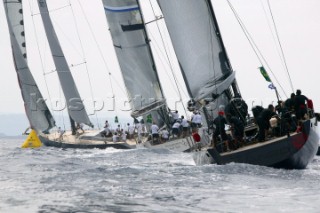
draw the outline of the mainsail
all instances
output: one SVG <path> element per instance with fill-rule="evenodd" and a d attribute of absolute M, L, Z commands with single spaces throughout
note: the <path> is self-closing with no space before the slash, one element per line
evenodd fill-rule
<path fill-rule="evenodd" d="M 38 3 L 46 34 L 54 61 L 59 79 L 66 101 L 68 109 L 68 113 L 73 120 L 78 123 L 83 123 L 89 126 L 93 126 L 89 119 L 87 114 L 82 100 L 78 91 L 70 70 L 64 55 L 53 26 L 49 13 L 47 6 L 46 0 L 38 0 Z"/>
<path fill-rule="evenodd" d="M 221 39 L 219 29 L 214 14 L 211 2 L 207 0 L 158 0 L 158 3 L 164 16 L 165 22 L 169 32 L 181 69 L 190 97 L 197 102 L 204 100 L 211 101 L 213 99 L 217 110 L 219 105 L 226 105 L 233 94 L 229 89 L 231 84 L 235 84 L 235 74 L 232 70 Z M 233 93 L 238 93 L 238 91 L 233 91 Z"/>
<path fill-rule="evenodd" d="M 166 104 L 157 73 L 149 43 L 145 26 L 138 1 L 136 0 L 103 0 L 104 7 L 112 38 L 124 80 L 128 93 L 133 111 L 132 116 L 135 117 L 151 112 L 153 110 L 158 109 L 158 114 L 165 123 L 166 117 Z"/>
<path fill-rule="evenodd" d="M 35 129 L 37 131 L 42 131 L 46 132 L 55 126 L 55 122 L 41 94 L 31 73 L 27 64 L 26 46 L 24 34 L 23 10 L 21 1 L 15 0 L 4 0 L 4 6 L 6 13 L 10 36 L 15 67 L 25 107 L 26 114 L 30 123 L 31 128 Z"/>

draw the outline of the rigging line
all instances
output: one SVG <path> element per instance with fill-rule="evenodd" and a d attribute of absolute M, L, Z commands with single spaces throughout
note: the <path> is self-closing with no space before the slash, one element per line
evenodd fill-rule
<path fill-rule="evenodd" d="M 80 66 L 84 64 L 88 64 L 87 63 L 85 59 L 84 62 L 79 63 L 75 64 L 70 64 L 70 67 L 75 67 Z M 87 65 L 86 66 L 87 68 Z"/>
<path fill-rule="evenodd" d="M 43 72 L 44 77 L 45 75 L 49 75 L 53 73 L 57 72 L 57 70 L 52 70 L 48 72 Z"/>
<path fill-rule="evenodd" d="M 128 91 L 123 90 L 122 85 L 118 82 L 116 78 L 113 77 L 108 65 L 104 57 L 103 56 L 102 51 L 94 34 L 92 28 L 86 15 L 84 12 L 83 7 L 80 1 L 78 1 L 80 8 L 85 19 L 87 24 L 89 27 L 90 32 L 95 42 L 100 55 L 103 61 L 105 67 L 106 67 L 108 75 L 109 84 L 111 88 L 112 97 L 115 98 L 114 88 L 113 83 L 114 80 L 118 86 L 123 93 L 126 94 L 127 98 L 128 96 L 129 98 Z M 116 111 L 116 115 L 117 113 L 117 107 L 115 107 Z"/>
<path fill-rule="evenodd" d="M 64 36 L 64 38 L 68 40 L 68 43 L 72 45 L 74 50 L 76 50 L 77 54 L 80 56 L 82 56 L 81 53 L 77 50 L 76 45 L 75 46 L 70 38 L 69 40 L 69 35 L 68 37 L 66 33 L 65 35 L 63 28 L 61 28 L 59 24 L 53 19 L 50 20 L 54 23 L 55 28 L 58 28 L 63 36 Z M 57 11 L 57 9 L 53 9 L 53 10 L 48 8 L 48 13 L 50 14 L 55 11 Z M 64 6 L 59 8 L 59 10 L 69 7 L 71 7 L 71 3 L 68 4 L 70 5 Z M 34 13 L 34 15 L 40 15 L 40 13 Z"/>
<path fill-rule="evenodd" d="M 65 110 L 63 109 L 59 112 L 61 112 L 60 115 L 60 119 L 61 117 L 60 122 L 62 122 L 64 130 L 66 130 L 66 126 L 64 116 L 64 112 Z M 62 100 L 62 95 L 63 97 L 62 93 L 63 95 L 62 88 L 61 90 L 60 85 L 58 82 L 59 91 L 60 100 Z M 67 115 L 69 116 L 68 110 L 68 106 L 67 109 Z M 66 102 L 65 104 L 67 104 Z"/>
<path fill-rule="evenodd" d="M 151 23 L 156 22 L 164 18 L 162 15 L 156 16 L 155 14 L 155 19 L 148 22 L 145 22 L 145 25 L 147 25 Z"/>
<path fill-rule="evenodd" d="M 110 79 L 111 77 L 116 84 L 117 85 L 118 85 L 120 90 L 126 95 L 129 93 L 125 90 L 123 88 L 117 79 L 111 75 L 111 72 L 110 74 Z M 112 92 L 113 96 L 114 96 L 114 95 Z"/>
<path fill-rule="evenodd" d="M 153 43 L 156 48 L 153 48 L 156 52 L 159 57 L 159 59 L 161 63 L 163 66 L 167 65 L 171 71 L 171 73 L 173 73 L 173 69 L 169 59 L 169 53 L 165 52 L 168 53 L 165 55 L 161 49 L 158 43 L 156 38 L 151 31 L 147 32 L 153 37 L 155 42 L 153 42 Z M 164 68 L 164 70 L 168 78 L 172 85 L 177 85 L 175 86 L 177 87 L 173 88 L 177 95 L 179 96 L 179 92 L 181 88 L 185 96 L 188 96 L 182 88 L 181 84 L 178 82 L 172 82 L 173 80 L 172 78 L 167 71 L 168 70 Z M 161 15 L 157 16 L 154 11 L 153 14 L 156 18 L 153 20 L 145 23 L 145 25 L 155 22 L 159 21 L 159 20 L 163 19 L 163 15 Z M 163 38 L 162 43 L 163 48 L 166 52 L 166 44 L 164 44 L 164 40 Z M 159 33 L 161 36 L 161 31 L 159 26 L 157 24 Z M 167 63 L 164 63 L 161 57 L 166 58 L 169 60 L 164 59 L 164 61 Z M 182 99 L 180 94 L 180 100 L 182 104 L 181 98 Z M 150 0 L 149 2 L 152 7 Z"/>
<path fill-rule="evenodd" d="M 257 57 L 261 64 L 262 66 L 263 62 L 261 61 L 263 60 L 269 70 L 270 70 L 276 81 L 282 90 L 282 91 L 286 97 L 288 97 L 287 96 L 282 86 L 279 82 L 277 78 L 269 65 L 267 61 L 264 57 L 256 44 L 248 31 L 245 27 L 244 23 L 241 20 L 239 16 L 235 10 L 234 8 L 229 1 L 230 0 L 227 0 L 229 4 L 229 5 L 233 12 L 237 20 L 250 44 Z M 260 53 L 260 58 L 259 56 Z M 261 59 L 262 57 L 262 60 Z"/>
<path fill-rule="evenodd" d="M 81 3 L 81 1 L 78 1 L 80 8 L 82 12 L 82 14 L 83 14 L 87 24 L 89 27 L 90 32 L 96 44 L 98 50 L 103 61 L 108 73 L 109 82 L 110 82 L 111 91 L 114 97 L 114 90 L 113 85 L 111 79 L 111 72 L 106 62 L 104 57 L 103 56 L 102 51 L 93 32 L 92 28 L 86 15 L 83 9 L 83 7 Z"/>
<path fill-rule="evenodd" d="M 268 17 L 265 7 L 263 3 L 264 0 L 260 0 L 260 2 L 262 6 L 264 13 L 265 14 L 269 29 L 271 33 L 272 37 L 273 40 L 275 44 L 277 43 L 276 40 L 275 36 L 274 35 L 273 31 L 271 27 L 269 19 L 266 17 Z M 278 55 L 281 60 L 283 60 L 281 53 L 279 52 L 279 48 L 276 48 Z M 282 65 L 284 65 L 283 62 Z M 278 47 L 277 45 L 275 46 Z"/>
<path fill-rule="evenodd" d="M 69 3 L 70 5 L 68 5 L 60 7 L 50 10 L 50 13 L 55 12 L 59 10 L 61 10 L 70 6 L 71 6 L 71 4 L 69 0 Z"/>
<path fill-rule="evenodd" d="M 61 115 L 63 127 L 64 127 L 64 130 L 66 130 L 66 128 L 64 116 L 64 112 L 62 110 L 61 114 L 63 115 Z"/>
<path fill-rule="evenodd" d="M 156 44 L 156 48 L 154 48 L 154 50 L 157 54 L 158 56 L 159 54 L 159 59 L 162 65 L 164 66 L 166 65 L 170 67 L 170 65 L 167 60 L 164 60 L 163 62 L 162 57 L 166 58 L 164 57 L 167 57 L 163 55 L 163 53 L 160 48 L 157 42 L 154 42 L 155 46 Z M 175 82 L 171 82 L 173 81 L 171 77 L 170 79 L 169 72 L 168 74 L 167 69 L 163 69 L 165 72 L 168 78 L 173 85 L 175 84 Z M 174 88 L 174 92 L 175 91 L 177 95 L 179 95 L 177 90 L 180 88 Z M 156 37 L 154 37 L 152 32 L 149 32 L 149 33 L 153 39 L 154 38 Z M 156 40 L 155 38 L 154 40 Z M 180 84 L 179 85 L 180 87 Z"/>
<path fill-rule="evenodd" d="M 156 24 L 159 34 L 160 35 L 162 44 L 164 48 L 166 59 L 167 57 L 167 61 L 166 61 L 172 73 L 173 73 L 173 71 L 172 64 L 169 58 L 168 52 L 167 51 L 165 47 L 167 46 L 165 45 L 163 37 L 159 26 L 158 21 L 159 20 L 155 19 L 156 20 Z M 149 3 L 152 10 L 154 16 L 156 17 L 155 11 L 152 4 L 150 0 L 149 1 Z M 181 101 L 181 96 L 179 92 L 179 89 L 177 89 L 178 96 L 179 95 L 180 95 L 180 99 Z M 174 78 L 175 79 L 175 78 L 174 74 L 173 74 Z M 177 85 L 177 83 L 175 80 L 176 85 Z M 159 51 L 160 49 L 158 45 Z M 158 43 L 156 42 L 155 42 L 156 44 Z M 161 51 L 160 51 L 161 53 L 163 52 Z M 150 23 L 152 22 L 147 22 Z"/>
<path fill-rule="evenodd" d="M 71 39 L 69 37 L 64 31 L 62 27 L 60 27 L 59 23 L 58 23 L 53 19 L 51 19 L 54 24 L 55 29 L 59 29 L 61 33 L 68 42 L 68 44 L 70 44 L 78 55 L 81 57 L 84 57 L 81 54 L 80 50 L 79 52 L 78 50 Z M 84 62 L 80 62 L 82 63 L 86 63 L 85 59 L 84 58 Z M 49 14 L 51 11 L 50 9 L 50 11 Z"/>
<path fill-rule="evenodd" d="M 161 57 L 166 58 L 166 57 L 161 50 L 160 46 L 159 46 L 157 41 L 156 43 L 156 37 L 155 37 L 151 31 L 148 32 L 151 38 L 155 38 L 153 39 L 155 42 L 152 42 L 152 43 L 155 47 L 153 48 L 155 52 L 156 52 L 159 57 L 158 57 L 162 65 L 164 66 L 168 65 L 166 66 L 170 67 L 170 63 L 166 60 L 163 61 Z M 169 72 L 168 74 L 167 69 L 164 69 L 167 76 L 171 83 L 173 84 L 175 83 L 171 81 L 173 80 L 169 77 Z M 175 92 L 176 92 L 178 96 L 178 93 L 177 88 L 175 88 Z"/>
<path fill-rule="evenodd" d="M 279 35 L 273 14 L 271 8 L 270 2 L 271 1 L 267 0 L 270 13 L 270 15 L 271 15 L 274 26 L 274 27 L 276 34 L 279 46 L 280 46 L 280 48 L 282 55 L 283 61 L 285 65 L 286 70 L 287 72 L 291 87 L 293 93 L 294 91 L 294 89 L 292 81 L 288 68 L 284 52 L 282 46 L 282 44 L 281 44 Z"/>
<path fill-rule="evenodd" d="M 175 92 L 176 90 L 177 95 L 179 95 L 179 91 L 182 92 L 185 97 L 189 97 L 189 96 L 183 88 L 183 86 L 180 81 L 172 82 L 174 79 L 171 78 L 169 74 L 167 70 L 168 69 L 164 69 L 169 79 L 172 84 L 172 85 L 176 85 Z M 166 57 L 161 50 L 160 46 L 158 46 L 158 48 L 161 54 L 162 55 L 167 66 L 168 66 L 172 74 L 173 71 L 174 73 L 173 68 L 170 68 L 169 59 L 167 58 L 168 60 L 166 60 Z M 167 42 L 163 48 L 167 50 L 169 53 L 167 54 L 172 56 L 172 53 L 170 51 L 168 41 Z M 176 58 L 175 52 L 173 53 L 175 56 Z M 178 69 L 180 70 L 181 68 L 179 67 Z M 161 59 L 162 63 L 164 62 Z M 165 32 L 165 29 L 161 29 L 164 30 Z M 157 42 L 154 43 L 158 44 Z M 178 60 L 177 62 L 179 63 Z"/>
<path fill-rule="evenodd" d="M 244 33 L 249 43 L 257 57 L 260 63 L 263 64 L 263 62 L 262 61 L 263 60 L 265 63 L 268 69 L 270 70 L 276 81 L 282 90 L 282 91 L 286 97 L 287 97 L 286 93 L 273 72 L 270 67 L 266 60 L 263 56 L 259 49 L 250 35 L 250 34 L 245 27 L 239 16 L 232 5 L 229 0 L 227 0 L 228 3 L 236 18 Z M 263 59 L 261 60 L 261 57 Z M 259 55 L 260 53 L 260 57 Z"/>
<path fill-rule="evenodd" d="M 37 48 L 40 59 L 41 66 L 46 89 L 49 99 L 52 114 L 55 115 L 55 111 L 53 109 L 52 100 L 47 80 L 45 76 L 46 75 L 45 72 L 44 64 L 40 49 L 39 42 L 39 40 L 35 24 L 34 15 L 33 4 L 30 3 L 30 1 L 28 1 L 31 14 L 32 21 L 34 34 L 36 41 Z"/>
<path fill-rule="evenodd" d="M 77 34 L 78 40 L 79 40 L 82 53 L 82 57 L 84 58 L 85 63 L 85 67 L 88 79 L 88 80 L 90 87 L 90 91 L 91 97 L 94 102 L 95 98 L 93 91 L 92 83 L 91 78 L 89 72 L 88 66 L 86 62 L 86 57 L 85 52 L 83 47 L 83 43 L 79 35 L 80 35 L 78 25 L 78 23 L 75 17 L 75 14 L 70 0 L 69 0 L 69 4 L 72 14 L 74 21 Z M 94 112 L 96 119 L 97 124 L 98 122 L 98 127 L 100 127 L 99 123 L 100 123 L 98 119 L 97 114 L 95 110 L 93 110 L 93 114 Z"/>
<path fill-rule="evenodd" d="M 167 51 L 166 48 L 164 48 L 165 52 L 169 65 L 170 68 L 175 81 L 177 88 L 178 86 L 178 82 L 176 74 L 173 71 L 173 69 L 172 64 Z M 165 47 L 165 44 L 163 36 L 160 30 L 159 24 L 157 20 L 156 25 L 161 38 L 162 45 Z M 149 0 L 149 3 L 150 5 L 154 16 L 156 16 L 154 8 L 152 2 L 151 4 L 151 0 Z M 177 92 L 178 90 L 178 94 L 179 96 L 181 102 L 182 100 L 182 96 L 180 91 L 178 88 Z M 187 115 L 187 111 L 186 108 L 184 104 L 182 104 L 184 110 Z"/>

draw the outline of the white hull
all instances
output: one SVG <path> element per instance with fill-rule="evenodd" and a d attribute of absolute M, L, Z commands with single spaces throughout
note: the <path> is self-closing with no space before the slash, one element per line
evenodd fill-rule
<path fill-rule="evenodd" d="M 211 143 L 211 137 L 207 134 L 206 129 L 207 128 L 201 128 L 198 132 L 201 138 L 201 142 L 195 142 L 192 136 L 190 136 L 183 138 L 174 138 L 164 143 L 154 145 L 153 146 L 151 141 L 147 141 L 143 143 L 143 147 L 154 149 L 166 149 L 177 152 L 189 152 L 200 149 L 207 146 Z"/>
<path fill-rule="evenodd" d="M 155 149 L 167 149 L 171 151 L 178 152 L 188 152 L 200 149 L 207 146 L 210 142 L 210 138 L 204 129 L 200 129 L 199 133 L 201 137 L 201 142 L 195 142 L 192 136 L 190 136 L 183 138 L 174 138 L 164 143 L 152 145 L 152 141 L 148 141 L 147 137 L 143 137 L 142 143 L 137 143 L 137 139 L 128 139 L 125 141 L 113 142 L 111 137 L 101 137 L 100 131 L 91 130 L 84 133 L 77 133 L 76 135 L 72 135 L 70 130 L 61 135 L 60 133 L 56 132 L 49 134 L 39 134 L 43 142 L 46 146 L 50 146 L 68 148 L 103 148 L 112 147 L 122 149 L 146 148 Z"/>
<path fill-rule="evenodd" d="M 152 145 L 150 141 L 148 141 L 144 143 L 143 144 L 144 147 L 154 149 L 167 149 L 172 151 L 181 152 L 185 152 L 191 150 L 196 144 L 192 138 L 191 137 L 187 137 L 185 138 L 180 138 L 174 139 L 170 141 L 161 144 L 153 145 Z"/>

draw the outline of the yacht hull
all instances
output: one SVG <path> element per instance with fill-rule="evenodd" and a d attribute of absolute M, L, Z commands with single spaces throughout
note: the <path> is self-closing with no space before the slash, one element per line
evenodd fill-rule
<path fill-rule="evenodd" d="M 181 152 L 191 152 L 197 145 L 191 137 L 188 137 L 184 138 L 180 138 L 174 139 L 170 141 L 164 143 L 153 145 L 152 145 L 150 141 L 145 142 L 143 145 L 145 148 L 156 149 L 167 149 L 172 151 Z"/>
<path fill-rule="evenodd" d="M 80 136 L 75 136 L 68 132 L 61 137 L 63 138 L 59 138 L 58 134 L 54 134 L 49 135 L 39 134 L 39 137 L 42 143 L 46 146 L 61 148 L 70 148 L 85 149 L 96 148 L 103 149 L 111 147 L 117 149 L 132 149 L 137 148 L 160 149 L 167 149 L 171 151 L 180 152 L 190 152 L 201 147 L 205 146 L 210 142 L 210 138 L 202 133 L 201 140 L 199 143 L 196 143 L 191 136 L 183 138 L 175 138 L 171 140 L 164 143 L 157 144 L 153 144 L 152 141 L 146 141 L 142 143 L 137 143 L 135 139 L 129 140 L 127 138 L 126 142 L 112 142 L 112 138 L 101 137 L 94 133 L 87 133 Z"/>
<path fill-rule="evenodd" d="M 212 158 L 212 161 L 220 165 L 231 163 L 231 162 L 242 163 L 288 169 L 304 169 L 313 159 L 317 152 L 319 145 L 319 129 L 317 120 L 314 118 L 304 122 L 302 132 L 298 133 L 293 133 L 292 135 L 281 137 L 268 141 L 248 146 L 231 152 L 223 153 L 218 153 L 216 149 L 212 148 L 207 149 L 208 156 Z"/>
<path fill-rule="evenodd" d="M 49 139 L 45 137 L 39 136 L 40 139 L 42 143 L 46 146 L 60 148 L 67 148 L 86 149 L 92 149 L 96 148 L 101 149 L 111 148 L 120 149 L 132 149 L 136 147 L 123 142 L 113 143 L 115 142 L 110 142 L 96 141 L 80 143 L 71 143 L 67 142 L 55 141 Z"/>

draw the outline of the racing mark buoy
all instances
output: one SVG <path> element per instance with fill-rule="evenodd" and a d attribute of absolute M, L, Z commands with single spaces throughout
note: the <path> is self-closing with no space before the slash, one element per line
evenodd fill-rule
<path fill-rule="evenodd" d="M 22 148 L 37 148 L 42 146 L 42 144 L 35 130 L 31 130 L 31 131 L 28 136 L 27 138 L 22 145 L 21 149 Z"/>

